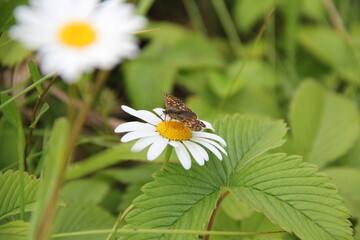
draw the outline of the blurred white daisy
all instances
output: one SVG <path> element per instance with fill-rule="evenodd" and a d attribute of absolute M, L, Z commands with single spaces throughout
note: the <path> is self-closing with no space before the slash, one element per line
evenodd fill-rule
<path fill-rule="evenodd" d="M 137 31 L 144 27 L 146 22 L 144 18 L 136 15 L 134 6 L 130 4 L 115 0 L 110 0 L 100 3 L 100 0 L 32 0 L 30 6 L 20 6 L 15 9 L 14 14 L 17 24 L 10 29 L 10 36 L 20 41 L 27 47 L 37 51 L 37 56 L 40 61 L 40 67 L 43 73 L 47 74 L 55 72 L 61 76 L 66 82 L 72 83 L 78 80 L 82 73 L 89 72 L 96 68 L 105 69 L 109 69 L 126 58 L 133 58 L 138 52 L 138 48 L 136 40 L 132 32 Z"/>
<path fill-rule="evenodd" d="M 211 151 L 218 159 L 222 160 L 222 153 L 227 155 L 225 150 L 226 142 L 219 135 L 201 131 L 192 131 L 180 122 L 172 119 L 163 113 L 164 109 L 158 108 L 154 109 L 155 114 L 149 111 L 143 110 L 135 110 L 127 106 L 121 105 L 122 109 L 129 114 L 141 119 L 145 121 L 145 123 L 136 121 L 124 123 L 118 126 L 115 130 L 116 133 L 129 132 L 121 138 L 121 142 L 127 142 L 138 139 L 136 143 L 132 147 L 131 151 L 136 152 L 140 151 L 151 145 L 147 153 L 147 160 L 155 160 L 169 144 L 174 148 L 180 162 L 185 169 L 190 169 L 191 165 L 191 155 L 197 163 L 202 166 L 205 162 L 209 160 L 209 156 L 205 149 L 205 148 Z M 210 123 L 203 121 L 206 126 L 205 128 L 213 129 Z"/>

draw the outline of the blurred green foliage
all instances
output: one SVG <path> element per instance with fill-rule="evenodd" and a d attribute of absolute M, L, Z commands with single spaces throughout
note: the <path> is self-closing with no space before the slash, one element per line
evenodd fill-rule
<path fill-rule="evenodd" d="M 354 228 L 360 230 L 360 199 L 358 189 L 360 182 L 360 150 L 359 127 L 360 77 L 360 4 L 358 0 L 233 0 L 225 1 L 227 12 L 221 11 L 216 4 L 206 0 L 176 1 L 156 0 L 146 15 L 150 22 L 148 28 L 161 30 L 138 35 L 142 49 L 138 58 L 126 62 L 112 71 L 108 81 L 94 107 L 95 112 L 82 135 L 77 153 L 67 172 L 62 197 L 68 208 L 62 208 L 55 219 L 54 233 L 61 233 L 99 229 L 111 229 L 120 210 L 125 210 L 136 196 L 141 194 L 140 187 L 151 180 L 151 174 L 159 169 L 159 165 L 147 163 L 145 153 L 132 154 L 128 144 L 118 144 L 119 136 L 113 136 L 114 122 L 132 120 L 118 109 L 122 103 L 137 109 L 151 109 L 163 106 L 163 92 L 170 92 L 179 97 L 204 120 L 211 122 L 236 113 L 260 116 L 269 119 L 284 119 L 289 129 L 284 146 L 270 151 L 302 155 L 305 161 L 315 164 L 330 176 L 349 210 Z M 51 187 L 51 175 L 56 173 L 56 157 L 49 158 L 47 145 L 62 146 L 56 139 L 50 137 L 53 124 L 57 122 L 57 139 L 65 142 L 62 130 L 68 125 L 58 118 L 69 114 L 66 104 L 68 94 L 74 94 L 80 101 L 87 98 L 89 77 L 87 76 L 71 91 L 59 80 L 44 100 L 49 108 L 39 114 L 29 150 L 27 167 L 34 176 L 41 177 Z M 1 0 L 0 5 L 0 84 L 1 104 L 8 99 L 7 94 L 20 92 L 28 85 L 27 63 L 33 55 L 18 43 L 7 38 L 7 30 L 14 22 L 12 15 L 14 7 L 27 1 L 15 0 Z M 10 174 L 9 169 L 17 169 L 23 142 L 22 127 L 27 136 L 31 122 L 29 115 L 42 90 L 38 87 L 2 110 L 0 122 L 0 159 L 1 179 Z M 276 231 L 281 229 L 262 214 L 253 211 L 230 195 L 218 213 L 213 230 L 244 231 Z M 24 239 L 20 233 L 28 232 L 30 217 L 27 212 L 22 220 L 16 215 L 9 217 L 4 209 L 0 214 L 0 237 L 17 233 L 18 237 L 5 239 Z M 25 192 L 25 199 L 20 200 L 21 193 L 14 190 L 12 197 L 24 203 L 26 212 L 33 210 L 34 199 Z M 290 233 L 266 236 L 248 236 L 240 239 L 295 239 Z M 38 182 L 25 176 L 23 184 L 32 186 L 30 190 L 37 188 Z M 104 239 L 108 234 L 96 235 L 90 239 Z M 18 205 L 8 206 L 10 210 L 19 213 Z M 22 81 L 11 82 L 17 75 L 24 76 Z M 210 239 L 235 239 L 214 236 Z M 30 69 L 32 76 L 36 75 L 36 69 Z M 231 23 L 220 20 L 229 18 Z M 20 173 L 12 173 L 11 179 Z M 0 188 L 0 200 L 4 197 Z M 237 39 L 231 35 L 235 30 Z M 359 233 L 354 238 L 360 239 Z"/>

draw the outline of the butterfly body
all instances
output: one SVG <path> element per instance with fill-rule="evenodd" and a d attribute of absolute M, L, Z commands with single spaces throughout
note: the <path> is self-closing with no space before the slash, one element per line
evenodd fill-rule
<path fill-rule="evenodd" d="M 172 118 L 177 120 L 185 125 L 185 126 L 194 131 L 201 131 L 205 126 L 205 125 L 202 121 L 198 120 L 198 118 L 197 114 L 187 107 L 185 105 L 180 99 L 168 93 L 165 93 L 164 96 L 166 110 L 165 108 L 164 113 L 168 115 Z"/>

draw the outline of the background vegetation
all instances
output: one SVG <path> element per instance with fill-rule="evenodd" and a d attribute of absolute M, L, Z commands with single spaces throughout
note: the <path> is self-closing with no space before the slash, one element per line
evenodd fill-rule
<path fill-rule="evenodd" d="M 302 156 L 307 165 L 302 165 L 300 158 L 275 154 L 261 157 L 258 164 L 289 162 L 295 168 L 303 167 L 303 177 L 310 176 L 309 185 L 331 190 L 323 195 L 336 198 L 332 204 L 337 209 L 341 201 L 323 178 L 325 172 L 337 186 L 350 215 L 350 220 L 356 233 L 360 231 L 358 221 L 360 217 L 360 142 L 359 135 L 360 65 L 360 2 L 356 0 L 239 0 L 227 1 L 209 0 L 155 1 L 135 1 L 140 14 L 144 14 L 150 21 L 148 28 L 161 30 L 138 35 L 142 49 L 139 58 L 123 63 L 112 71 L 106 84 L 99 94 L 80 137 L 72 163 L 66 169 L 59 207 L 52 229 L 53 236 L 74 239 L 60 234 L 89 230 L 112 229 L 121 210 L 125 210 L 141 192 L 140 188 L 146 183 L 156 180 L 142 190 L 146 193 L 134 203 L 137 209 L 128 215 L 126 228 L 156 228 L 141 222 L 140 212 L 147 212 L 141 201 L 151 201 L 151 194 L 162 192 L 148 192 L 170 176 L 162 173 L 152 174 L 160 169 L 162 157 L 159 162 L 147 162 L 144 152 L 134 154 L 129 151 L 131 145 L 119 143 L 119 136 L 112 131 L 119 124 L 133 119 L 119 109 L 122 103 L 137 109 L 151 109 L 163 106 L 163 92 L 170 92 L 179 97 L 203 119 L 215 123 L 216 129 L 230 142 L 244 150 L 251 147 L 252 139 L 245 134 L 245 129 L 255 139 L 256 133 L 273 130 L 273 135 L 263 137 L 265 145 L 257 146 L 255 157 L 267 151 Z M 89 96 L 91 85 L 90 76 L 86 76 L 73 88 L 58 79 L 44 95 L 37 112 L 34 107 L 50 80 L 26 92 L 28 86 L 40 79 L 32 53 L 7 37 L 7 30 L 14 22 L 12 11 L 14 7 L 27 1 L 19 0 L 4 1 L 0 2 L 0 44 L 1 104 L 20 93 L 16 100 L 1 108 L 0 131 L 0 239 L 26 239 L 26 234 L 35 227 L 36 214 L 40 214 L 43 203 L 36 201 L 36 194 L 45 196 L 59 173 L 57 162 L 67 138 L 63 133 L 70 126 L 59 118 L 69 115 L 69 100 L 79 110 Z M 224 199 L 214 221 L 213 230 L 259 232 L 287 230 L 295 232 L 300 239 L 331 239 L 321 236 L 310 238 L 316 230 L 297 229 L 293 226 L 304 222 L 287 223 L 289 218 L 274 216 L 271 207 L 263 209 L 255 196 L 251 197 L 245 190 L 234 190 Z M 292 233 L 248 235 L 240 239 L 297 239 Z M 242 169 L 244 176 L 256 175 L 262 168 L 257 169 L 249 164 Z M 98 233 L 81 236 L 85 239 L 105 239 L 110 232 Z M 26 152 L 26 174 L 18 171 L 24 151 Z M 195 178 L 205 171 L 195 166 L 189 172 Z M 351 239 L 349 232 L 343 237 L 332 235 L 333 239 Z M 210 159 L 214 164 L 205 169 L 216 169 L 217 159 Z M 242 131 L 243 135 L 229 136 L 232 131 Z M 318 175 L 312 175 L 318 166 L 322 174 Z M 204 229 L 201 223 L 189 229 Z M 335 228 L 348 224 L 339 220 Z M 169 172 L 178 173 L 179 169 L 170 167 Z M 218 182 L 210 178 L 209 183 L 217 186 Z M 38 193 L 40 182 L 43 186 L 43 193 Z M 211 239 L 224 239 L 224 236 L 212 236 Z M 276 174 L 278 169 L 270 169 L 268 173 Z M 287 129 L 285 144 L 281 139 Z M 238 152 L 233 155 L 247 160 Z M 234 118 L 224 116 L 242 114 Z M 280 210 L 281 205 L 272 206 Z M 314 201 L 323 202 L 320 197 Z M 190 235 L 176 235 L 185 238 Z M 247 181 L 245 177 L 237 181 Z M 354 239 L 360 239 L 357 233 Z"/>

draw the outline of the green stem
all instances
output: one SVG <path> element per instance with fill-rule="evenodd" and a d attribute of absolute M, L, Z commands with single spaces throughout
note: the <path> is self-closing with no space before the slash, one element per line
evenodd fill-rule
<path fill-rule="evenodd" d="M 121 233 L 138 233 L 147 234 L 145 233 L 152 234 L 170 234 L 177 235 L 181 234 L 185 235 L 189 234 L 193 235 L 194 234 L 203 235 L 226 236 L 243 236 L 260 235 L 275 234 L 282 233 L 286 233 L 286 231 L 279 231 L 257 232 L 246 232 L 224 231 L 214 231 L 194 230 L 172 229 L 121 229 L 116 232 Z M 113 231 L 110 229 L 102 229 L 100 230 L 94 230 L 74 232 L 60 233 L 55 234 L 51 235 L 51 239 L 61 238 L 66 237 L 70 237 L 90 235 L 93 236 L 99 234 L 105 234 Z"/>
<path fill-rule="evenodd" d="M 77 140 L 79 136 L 86 119 L 88 114 L 90 111 L 94 101 L 97 95 L 103 84 L 107 78 L 109 73 L 108 71 L 99 71 L 96 77 L 95 84 L 93 88 L 92 93 L 90 97 L 87 101 L 85 101 L 84 105 L 81 109 L 74 123 L 70 133 L 70 137 L 68 146 L 67 151 L 65 155 L 66 163 L 68 163 L 70 157 L 73 153 L 75 149 Z M 64 164 L 63 167 L 66 168 L 67 164 Z"/>
<path fill-rule="evenodd" d="M 183 0 L 183 3 L 185 7 L 188 14 L 190 20 L 193 26 L 196 30 L 200 32 L 204 35 L 206 35 L 206 28 L 202 19 L 199 9 L 194 0 Z"/>
<path fill-rule="evenodd" d="M 95 84 L 93 88 L 92 93 L 89 99 L 85 103 L 83 107 L 80 111 L 71 129 L 68 143 L 67 148 L 64 154 L 60 164 L 59 174 L 54 183 L 54 187 L 51 193 L 43 214 L 36 230 L 35 240 L 43 240 L 47 239 L 48 233 L 50 232 L 51 224 L 53 220 L 56 213 L 57 206 L 57 202 L 62 185 L 63 185 L 66 168 L 76 147 L 77 140 L 87 116 L 98 93 L 106 79 L 109 73 L 108 71 L 99 71 L 96 77 Z"/>
<path fill-rule="evenodd" d="M 212 229 L 215 218 L 216 215 L 219 209 L 221 204 L 224 199 L 229 193 L 229 191 L 225 191 L 220 197 L 217 202 L 216 205 L 216 206 L 211 215 L 210 218 L 207 229 L 207 231 L 211 231 Z M 206 235 L 204 238 L 204 240 L 208 240 L 210 239 L 210 235 Z"/>
<path fill-rule="evenodd" d="M 134 208 L 134 205 L 131 204 L 125 211 L 121 212 L 117 221 L 112 230 L 112 234 L 111 232 L 107 238 L 107 240 L 114 240 L 118 231 L 119 227 L 121 223 L 129 212 Z"/>
<path fill-rule="evenodd" d="M 32 124 L 35 120 L 36 114 L 45 95 L 53 84 L 54 84 L 57 78 L 57 75 L 54 75 L 51 81 L 41 93 L 36 102 L 34 108 L 32 112 L 31 118 L 31 122 Z M 27 137 L 24 150 L 24 170 L 27 171 L 27 158 L 28 152 L 30 145 L 34 129 L 37 127 L 35 125 L 34 127 L 30 127 Z"/>
<path fill-rule="evenodd" d="M 162 166 L 160 170 L 160 171 L 164 171 L 164 170 L 166 166 L 169 161 L 173 148 L 172 146 L 168 145 L 166 148 L 166 152 L 163 165 Z"/>
<path fill-rule="evenodd" d="M 0 110 L 4 107 L 9 104 L 15 100 L 28 92 L 40 84 L 45 81 L 53 75 L 55 75 L 52 73 L 45 76 L 29 86 L 22 91 L 16 95 L 12 97 L 0 105 Z"/>
<path fill-rule="evenodd" d="M 241 53 L 243 52 L 242 45 L 241 41 L 238 35 L 235 24 L 233 22 L 229 12 L 227 8 L 226 9 L 225 1 L 221 0 L 212 0 L 212 4 L 219 18 L 223 28 L 226 34 L 229 39 L 229 43 L 236 55 L 240 55 L 238 53 L 242 54 Z"/>

